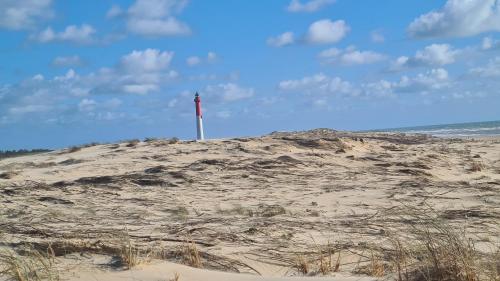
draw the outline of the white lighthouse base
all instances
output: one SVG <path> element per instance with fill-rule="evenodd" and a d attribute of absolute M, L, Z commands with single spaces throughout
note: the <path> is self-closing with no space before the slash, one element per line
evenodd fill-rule
<path fill-rule="evenodd" d="M 197 116 L 197 140 L 204 140 L 204 134 L 203 125 L 203 121 L 201 116 Z"/>

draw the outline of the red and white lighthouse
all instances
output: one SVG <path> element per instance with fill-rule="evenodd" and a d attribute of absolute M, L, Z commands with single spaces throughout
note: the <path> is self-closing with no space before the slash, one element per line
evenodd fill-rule
<path fill-rule="evenodd" d="M 200 97 L 198 93 L 197 94 L 196 92 L 194 101 L 196 106 L 196 110 L 197 126 L 197 140 L 204 140 L 203 122 L 202 118 L 201 101 Z"/>

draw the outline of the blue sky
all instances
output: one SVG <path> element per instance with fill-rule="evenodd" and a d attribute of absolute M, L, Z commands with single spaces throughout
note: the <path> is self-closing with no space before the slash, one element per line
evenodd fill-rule
<path fill-rule="evenodd" d="M 0 8 L 0 149 L 47 147 L 53 148 L 96 141 L 100 142 L 134 138 L 175 136 L 190 140 L 196 135 L 193 93 L 199 91 L 202 98 L 206 136 L 212 138 L 263 134 L 279 130 L 297 130 L 325 127 L 348 130 L 358 130 L 500 119 L 500 0 L 439 0 L 434 1 L 406 0 L 363 1 L 359 0 L 279 0 L 267 1 L 219 0 L 215 1 L 189 0 L 1 0 Z"/>

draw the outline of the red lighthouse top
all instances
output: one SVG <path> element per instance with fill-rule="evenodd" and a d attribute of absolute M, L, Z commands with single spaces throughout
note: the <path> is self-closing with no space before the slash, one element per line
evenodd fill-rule
<path fill-rule="evenodd" d="M 200 116 L 200 117 L 202 116 L 201 105 L 201 100 L 198 93 L 197 94 L 196 92 L 194 101 L 196 105 L 196 116 Z"/>

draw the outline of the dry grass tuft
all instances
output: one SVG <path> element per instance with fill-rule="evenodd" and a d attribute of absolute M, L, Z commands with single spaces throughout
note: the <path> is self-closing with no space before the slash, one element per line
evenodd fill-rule
<path fill-rule="evenodd" d="M 186 265 L 197 268 L 203 268 L 203 265 L 199 250 L 198 249 L 197 245 L 192 241 L 186 240 L 182 253 L 183 261 Z"/>
<path fill-rule="evenodd" d="M 135 246 L 130 238 L 127 233 L 121 238 L 121 248 L 118 249 L 118 257 L 121 265 L 127 269 L 131 269 L 141 264 L 145 264 L 149 263 L 153 259 L 164 259 L 166 254 L 164 248 L 158 245 L 153 247 L 142 250 Z"/>
<path fill-rule="evenodd" d="M 276 204 L 271 205 L 263 204 L 259 204 L 258 208 L 256 213 L 260 216 L 265 217 L 272 217 L 286 214 L 286 210 L 283 206 Z"/>
<path fill-rule="evenodd" d="M 369 269 L 369 274 L 370 276 L 379 277 L 383 277 L 385 274 L 385 266 L 382 258 L 381 258 L 377 256 L 372 252 L 371 255 L 371 257 Z"/>
<path fill-rule="evenodd" d="M 148 143 L 153 142 L 159 141 L 159 138 L 153 137 L 146 137 L 144 140 L 144 142 Z"/>
<path fill-rule="evenodd" d="M 171 281 L 179 281 L 180 279 L 180 274 L 177 272 L 175 272 L 174 275 L 174 277 L 169 280 Z"/>
<path fill-rule="evenodd" d="M 488 257 L 476 250 L 474 243 L 465 230 L 458 230 L 454 227 L 438 219 L 435 214 L 417 211 L 410 213 L 408 217 L 414 221 L 409 231 L 404 233 L 405 237 L 401 235 L 389 234 L 389 240 L 392 245 L 392 250 L 388 256 L 392 264 L 398 281 L 463 281 L 500 280 L 498 272 L 499 265 L 498 260 L 491 262 L 496 257 Z M 487 280 L 485 276 L 490 276 Z M 485 266 L 490 264 L 494 266 Z"/>
<path fill-rule="evenodd" d="M 319 261 L 319 271 L 324 275 L 328 274 L 331 272 L 332 272 L 333 267 L 332 266 L 332 260 L 331 255 L 330 257 L 320 258 Z"/>
<path fill-rule="evenodd" d="M 498 245 L 497 244 L 495 252 L 491 254 L 487 262 L 485 262 L 485 280 L 490 281 L 500 281 L 500 246 Z"/>
<path fill-rule="evenodd" d="M 65 151 L 68 153 L 73 153 L 81 150 L 83 148 L 79 146 L 73 146 L 69 148 Z"/>
<path fill-rule="evenodd" d="M 216 212 L 222 215 L 233 215 L 248 216 L 252 217 L 256 213 L 249 207 L 244 207 L 240 204 L 233 204 L 232 208 L 224 209 L 217 205 Z"/>
<path fill-rule="evenodd" d="M 179 138 L 175 137 L 172 138 L 168 140 L 168 144 L 176 144 L 181 142 Z"/>
<path fill-rule="evenodd" d="M 131 140 L 127 140 L 126 143 L 127 141 L 126 147 L 136 147 L 140 142 L 140 140 L 138 139 L 133 139 Z"/>
<path fill-rule="evenodd" d="M 375 249 L 370 247 L 370 251 L 369 255 L 361 254 L 356 266 L 354 273 L 358 274 L 362 274 L 374 277 L 378 277 L 378 278 L 386 276 L 388 272 L 391 268 L 387 264 L 387 263 L 384 259 L 383 250 L 379 249 Z"/>
<path fill-rule="evenodd" d="M 121 247 L 118 251 L 118 257 L 120 260 L 121 265 L 127 269 L 131 269 L 144 262 L 144 260 L 140 257 L 149 257 L 149 253 L 143 253 L 133 244 L 127 231 L 120 237 L 121 241 L 120 240 Z"/>
<path fill-rule="evenodd" d="M 333 272 L 338 272 L 340 269 L 340 263 L 341 255 L 340 251 L 336 252 L 329 242 L 327 245 L 316 245 L 318 253 L 310 255 L 309 258 L 301 254 L 296 256 L 294 267 L 300 274 L 307 275 L 311 274 L 315 275 L 317 274 L 328 275 Z"/>
<path fill-rule="evenodd" d="M 53 251 L 49 248 L 46 254 L 30 248 L 24 249 L 24 255 L 21 256 L 10 250 L 5 250 L 0 253 L 0 276 L 4 276 L 8 278 L 7 280 L 20 281 L 40 281 L 44 280 L 53 281 L 59 281 L 59 275 L 54 266 L 54 260 Z"/>
<path fill-rule="evenodd" d="M 139 250 L 135 247 L 132 244 L 131 240 L 129 239 L 128 238 L 128 242 L 122 246 L 119 255 L 121 263 L 128 269 L 130 269 L 138 265 L 139 263 Z"/>
<path fill-rule="evenodd" d="M 340 250 L 337 254 L 338 254 L 335 262 L 334 264 L 333 258 L 336 254 L 334 249 L 332 249 L 332 247 L 330 243 L 329 243 L 325 246 L 321 247 L 317 246 L 319 254 L 318 263 L 319 272 L 324 275 L 326 275 L 332 272 L 338 272 L 340 268 Z"/>
<path fill-rule="evenodd" d="M 482 171 L 485 167 L 483 166 L 485 165 L 480 162 L 475 161 L 471 161 L 471 162 L 470 166 L 469 171 L 474 172 L 478 172 Z"/>
<path fill-rule="evenodd" d="M 298 255 L 296 259 L 295 266 L 295 267 L 298 271 L 300 273 L 304 275 L 307 275 L 310 271 L 310 265 L 308 260 L 302 255 Z"/>

